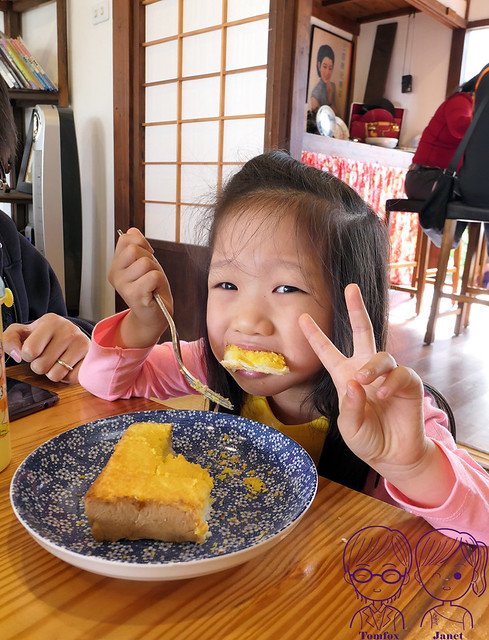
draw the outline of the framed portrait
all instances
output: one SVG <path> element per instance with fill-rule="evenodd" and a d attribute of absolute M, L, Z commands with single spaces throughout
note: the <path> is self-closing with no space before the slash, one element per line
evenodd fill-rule
<path fill-rule="evenodd" d="M 311 39 L 309 69 L 307 97 L 309 109 L 313 111 L 325 104 L 331 107 L 337 116 L 344 120 L 348 118 L 348 107 L 347 102 L 350 85 L 353 47 L 353 42 L 313 24 L 311 32 Z"/>

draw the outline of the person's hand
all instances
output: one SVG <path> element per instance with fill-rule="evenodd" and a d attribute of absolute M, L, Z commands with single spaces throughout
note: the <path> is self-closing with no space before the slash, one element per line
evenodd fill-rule
<path fill-rule="evenodd" d="M 119 332 L 117 337 L 119 346 L 126 347 L 146 347 L 155 344 L 166 328 L 167 323 L 162 312 L 153 298 L 155 291 L 159 293 L 169 311 L 173 313 L 173 300 L 168 281 L 161 266 L 154 257 L 152 247 L 138 229 L 131 228 L 119 238 L 109 273 L 109 281 L 118 292 L 131 310 L 119 327 Z"/>
<path fill-rule="evenodd" d="M 306 313 L 300 317 L 299 324 L 314 351 L 330 374 L 338 392 L 340 413 L 338 419 L 338 427 L 346 444 L 354 453 L 396 486 L 409 484 L 413 477 L 433 462 L 435 444 L 425 435 L 423 413 L 423 388 L 421 379 L 412 369 L 397 365 L 393 357 L 385 352 L 377 352 L 372 326 L 357 285 L 350 284 L 345 288 L 345 296 L 353 334 L 354 353 L 350 358 L 343 356 Z"/>
<path fill-rule="evenodd" d="M 12 324 L 3 332 L 3 344 L 5 352 L 11 356 L 16 362 L 24 361 L 30 363 L 31 370 L 37 374 L 47 376 L 51 381 L 73 383 L 78 381 L 78 373 L 81 363 L 89 348 L 90 340 L 79 327 L 66 318 L 53 313 L 48 313 L 30 324 Z"/>

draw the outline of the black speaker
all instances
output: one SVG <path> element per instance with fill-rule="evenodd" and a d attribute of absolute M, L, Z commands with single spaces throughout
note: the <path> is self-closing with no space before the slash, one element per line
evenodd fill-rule
<path fill-rule="evenodd" d="M 401 89 L 402 93 L 408 93 L 412 92 L 412 75 L 408 74 L 409 75 L 403 75 L 401 79 Z"/>

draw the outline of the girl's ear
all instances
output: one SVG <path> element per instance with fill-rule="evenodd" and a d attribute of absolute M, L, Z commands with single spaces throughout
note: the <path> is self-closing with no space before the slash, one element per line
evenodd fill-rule
<path fill-rule="evenodd" d="M 345 572 L 344 575 L 344 580 L 349 584 L 353 585 L 352 579 L 349 573 L 347 572 Z"/>

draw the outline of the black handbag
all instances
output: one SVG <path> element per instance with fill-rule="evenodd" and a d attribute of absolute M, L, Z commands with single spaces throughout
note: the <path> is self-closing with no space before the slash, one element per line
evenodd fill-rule
<path fill-rule="evenodd" d="M 456 170 L 463 153 L 479 119 L 488 101 L 489 97 L 487 95 L 473 116 L 470 124 L 463 138 L 459 144 L 447 168 L 445 169 L 437 180 L 429 197 L 421 207 L 419 217 L 420 223 L 423 229 L 432 229 L 442 234 L 446 216 L 446 211 L 449 201 L 453 199 L 456 176 Z"/>

